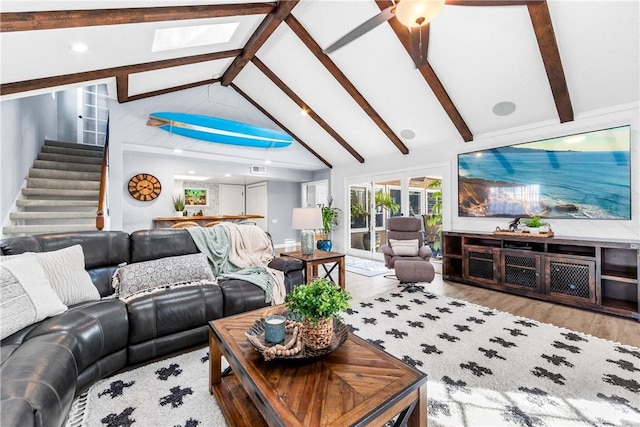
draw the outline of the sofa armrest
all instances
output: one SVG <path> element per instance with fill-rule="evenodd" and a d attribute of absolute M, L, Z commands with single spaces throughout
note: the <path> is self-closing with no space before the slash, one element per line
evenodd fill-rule
<path fill-rule="evenodd" d="M 430 247 L 426 245 L 424 245 L 419 248 L 418 256 L 428 261 L 430 260 L 432 255 L 432 251 Z"/>
<path fill-rule="evenodd" d="M 286 275 L 289 273 L 301 270 L 303 269 L 303 264 L 301 260 L 286 256 L 277 256 L 269 263 L 269 267 L 282 271 Z"/>
<path fill-rule="evenodd" d="M 278 270 L 283 271 L 285 280 L 285 288 L 287 293 L 291 291 L 294 286 L 304 283 L 303 262 L 300 260 L 283 255 L 283 256 L 276 257 L 270 262 L 269 267 Z"/>

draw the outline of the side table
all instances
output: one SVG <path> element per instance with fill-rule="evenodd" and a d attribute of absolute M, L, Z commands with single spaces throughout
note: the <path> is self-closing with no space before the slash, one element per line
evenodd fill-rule
<path fill-rule="evenodd" d="M 327 278 L 333 282 L 331 276 L 331 272 L 338 266 L 338 285 L 343 289 L 345 289 L 345 255 L 340 253 L 315 250 L 312 255 L 305 255 L 300 251 L 288 252 L 284 252 L 279 255 L 284 256 L 288 256 L 302 261 L 305 269 L 305 280 L 307 284 L 311 282 L 314 277 L 318 277 L 318 266 L 322 265 L 324 272 L 323 278 Z M 335 263 L 331 268 L 327 268 L 327 264 Z"/>

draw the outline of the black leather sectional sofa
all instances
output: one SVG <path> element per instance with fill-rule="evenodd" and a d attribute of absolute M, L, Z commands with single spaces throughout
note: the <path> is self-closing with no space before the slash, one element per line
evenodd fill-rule
<path fill-rule="evenodd" d="M 209 284 L 169 289 L 149 294 L 124 302 L 117 298 L 109 298 L 77 304 L 66 311 L 18 331 L 1 341 L 0 394 L 0 426 L 60 426 L 64 423 L 74 397 L 85 391 L 95 382 L 124 368 L 205 343 L 208 338 L 208 321 L 265 306 L 265 295 L 263 289 L 242 280 L 220 280 L 217 285 Z M 133 232 L 105 231 L 53 234 L 11 238 L 0 241 L 1 255 L 52 251 L 78 244 L 82 246 L 85 258 L 85 267 L 102 297 L 112 295 L 111 278 L 119 265 L 200 252 L 186 229 L 153 229 Z M 301 261 L 286 257 L 275 257 L 269 266 L 284 271 L 287 291 L 295 284 L 304 283 Z"/>

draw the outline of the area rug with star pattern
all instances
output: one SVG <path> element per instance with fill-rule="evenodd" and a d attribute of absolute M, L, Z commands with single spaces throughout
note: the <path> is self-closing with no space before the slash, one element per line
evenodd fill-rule
<path fill-rule="evenodd" d="M 343 318 L 353 332 L 428 374 L 428 426 L 640 426 L 640 349 L 616 343 L 458 300 L 421 291 L 385 293 L 370 299 L 354 302 Z M 67 426 L 141 426 L 222 427 L 226 424 L 214 397 L 208 393 L 208 348 L 196 351 L 151 364 L 99 381 L 84 395 L 77 399 Z"/>
<path fill-rule="evenodd" d="M 353 303 L 345 319 L 355 333 L 428 374 L 428 421 L 430 426 L 640 426 L 640 349 L 608 341 L 462 301 L 417 290 L 413 293 L 399 292 L 381 295 L 370 300 Z"/>

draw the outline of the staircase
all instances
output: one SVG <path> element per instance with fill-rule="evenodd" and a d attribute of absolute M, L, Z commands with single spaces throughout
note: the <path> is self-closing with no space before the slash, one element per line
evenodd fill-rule
<path fill-rule="evenodd" d="M 26 188 L 22 188 L 22 198 L 16 201 L 17 209 L 9 214 L 12 225 L 2 228 L 3 235 L 27 235 L 60 232 L 68 232 L 96 230 L 96 212 L 98 205 L 101 166 L 103 155 L 103 147 L 46 140 L 29 173 L 26 182 Z"/>

